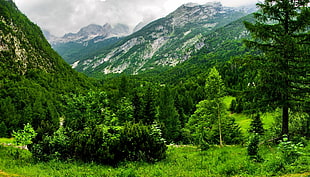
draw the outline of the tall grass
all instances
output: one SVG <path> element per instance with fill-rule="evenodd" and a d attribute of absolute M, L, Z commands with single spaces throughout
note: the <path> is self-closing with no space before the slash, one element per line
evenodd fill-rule
<path fill-rule="evenodd" d="M 226 146 L 222 148 L 216 146 L 212 147 L 207 151 L 202 151 L 194 146 L 169 146 L 168 151 L 167 159 L 153 164 L 141 162 L 126 162 L 122 163 L 117 167 L 106 166 L 93 163 L 85 163 L 73 161 L 69 162 L 52 161 L 48 162 L 33 162 L 30 152 L 23 150 L 17 150 L 20 152 L 19 156 L 14 155 L 15 148 L 0 146 L 0 170 L 12 176 L 16 174 L 22 176 L 98 176 L 186 176 L 198 176 L 273 176 L 271 175 L 280 176 L 285 174 L 298 173 L 304 173 L 304 175 L 299 174 L 299 176 L 305 176 L 310 175 L 310 159 L 309 155 L 310 149 L 308 145 L 304 150 L 308 155 L 303 155 L 292 164 L 287 164 L 277 157 L 278 148 L 264 146 L 260 147 L 260 153 L 264 161 L 259 163 L 250 160 L 246 153 L 246 147 L 238 146 Z"/>

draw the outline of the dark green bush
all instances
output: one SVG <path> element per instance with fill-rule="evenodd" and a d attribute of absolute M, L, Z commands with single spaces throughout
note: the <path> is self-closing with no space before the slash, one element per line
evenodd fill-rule
<path fill-rule="evenodd" d="M 250 157 L 250 159 L 252 159 L 258 161 L 261 159 L 261 158 L 258 152 L 259 152 L 259 146 L 258 148 L 259 142 L 259 136 L 257 133 L 253 135 L 250 139 L 250 140 L 249 144 L 247 148 L 247 152 Z"/>
<path fill-rule="evenodd" d="M 136 124 L 131 124 L 129 123 L 124 126 L 124 128 L 121 133 L 120 142 L 121 147 L 120 148 L 123 160 L 134 161 L 139 161 L 154 162 L 166 158 L 166 153 L 167 148 L 164 141 L 161 136 L 161 132 L 159 128 L 155 125 L 147 126 L 140 123 Z"/>
<path fill-rule="evenodd" d="M 124 127 L 116 126 L 109 126 L 99 125 L 93 128 L 87 127 L 79 131 L 74 131 L 70 129 L 61 128 L 52 135 L 44 137 L 43 140 L 33 145 L 30 149 L 36 159 L 41 161 L 56 160 L 63 160 L 74 159 L 86 162 L 95 162 L 112 165 L 116 165 L 122 161 L 139 161 L 154 162 L 162 159 L 166 157 L 166 152 L 167 148 L 164 141 L 161 137 L 161 131 L 155 125 L 149 126 L 138 124 L 132 124 L 128 123 Z"/>
<path fill-rule="evenodd" d="M 8 131 L 7 127 L 3 121 L 0 123 L 0 137 L 4 137 L 4 138 L 8 137 L 8 135 L 7 131 Z"/>

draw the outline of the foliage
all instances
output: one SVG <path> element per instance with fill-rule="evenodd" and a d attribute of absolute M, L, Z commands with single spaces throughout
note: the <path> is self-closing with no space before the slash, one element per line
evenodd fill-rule
<path fill-rule="evenodd" d="M 250 133 L 254 133 L 254 134 L 256 133 L 260 135 L 263 135 L 264 134 L 264 130 L 262 121 L 259 114 L 257 114 L 257 116 L 256 114 L 251 122 L 249 131 Z"/>
<path fill-rule="evenodd" d="M 303 105 L 308 102 L 309 84 L 309 74 L 306 69 L 309 65 L 309 43 L 307 42 L 309 38 L 309 25 L 310 17 L 309 0 L 292 1 L 288 0 L 278 1 L 280 0 L 267 0 L 256 5 L 261 9 L 253 15 L 256 19 L 256 23 L 245 22 L 245 26 L 252 36 L 253 40 L 245 40 L 245 44 L 249 47 L 259 50 L 261 53 L 257 56 L 252 57 L 246 62 L 256 68 L 255 78 L 251 82 L 252 86 L 248 88 L 246 92 L 248 97 L 248 101 L 252 103 L 253 109 L 267 111 L 266 109 L 274 110 L 277 108 L 282 108 L 282 134 L 289 134 L 289 110 Z"/>
<path fill-rule="evenodd" d="M 22 130 L 16 131 L 18 132 L 13 131 L 13 134 L 12 134 L 14 138 L 16 145 L 25 146 L 26 146 L 32 143 L 32 141 L 35 137 L 37 134 L 34 130 L 32 126 L 28 123 L 24 126 L 24 129 Z"/>
<path fill-rule="evenodd" d="M 79 159 L 85 162 L 96 162 L 106 164 L 115 165 L 122 161 L 128 160 L 129 161 L 139 161 L 154 162 L 165 158 L 166 147 L 165 142 L 161 137 L 161 133 L 156 125 L 151 126 L 147 126 L 140 124 L 132 124 L 128 123 L 123 127 L 116 127 L 100 125 L 93 128 L 86 127 L 84 130 L 74 131 L 62 128 L 55 132 L 53 136 L 46 136 L 43 140 L 36 144 L 31 149 L 34 157 L 40 161 L 57 160 Z"/>
<path fill-rule="evenodd" d="M 134 161 L 138 161 L 155 162 L 163 159 L 166 157 L 166 153 L 167 147 L 166 147 L 164 139 L 162 138 L 161 131 L 158 127 L 158 125 L 154 124 L 151 126 L 146 126 L 139 123 L 137 124 L 126 124 L 124 128 L 121 132 L 120 141 L 120 153 L 116 155 L 123 156 L 122 160 Z"/>
<path fill-rule="evenodd" d="M 75 131 L 82 130 L 87 127 L 94 127 L 99 124 L 112 125 L 118 125 L 118 119 L 111 112 L 109 108 L 107 96 L 106 92 L 96 91 L 90 91 L 85 94 L 73 95 L 65 96 L 64 113 L 65 118 L 64 123 L 64 127 L 69 127 Z"/>
<path fill-rule="evenodd" d="M 0 125 L 0 137 L 4 138 L 8 137 L 7 128 L 7 127 L 3 121 L 2 121 Z"/>
<path fill-rule="evenodd" d="M 250 158 L 254 160 L 259 161 L 261 160 L 261 158 L 259 154 L 259 135 L 258 133 L 254 133 L 250 138 L 250 139 L 247 149 L 247 153 L 250 157 Z"/>
<path fill-rule="evenodd" d="M 176 109 L 173 96 L 169 87 L 167 86 L 162 86 L 164 87 L 160 90 L 159 97 L 158 110 L 158 114 L 157 116 L 158 120 L 162 125 L 163 136 L 166 140 L 169 143 L 174 142 L 178 142 L 180 141 L 180 137 L 181 123 L 179 119 L 179 114 Z"/>
<path fill-rule="evenodd" d="M 197 104 L 197 108 L 194 114 L 190 118 L 187 127 L 190 130 L 193 141 L 196 145 L 204 142 L 211 144 L 216 144 L 220 143 L 219 140 L 218 122 L 217 111 L 218 111 L 217 107 L 217 103 L 214 101 L 205 100 Z M 222 116 L 222 134 L 224 143 L 229 144 L 237 144 L 242 142 L 242 135 L 239 126 L 235 122 L 234 118 L 226 116 L 224 113 Z M 222 107 L 222 112 L 226 111 L 226 107 Z"/>
<path fill-rule="evenodd" d="M 305 146 L 301 143 L 298 143 L 296 144 L 289 140 L 286 134 L 285 136 L 284 134 L 283 139 L 279 144 L 278 147 L 281 158 L 286 162 L 284 163 L 291 164 L 299 158 L 302 154 L 302 148 Z"/>

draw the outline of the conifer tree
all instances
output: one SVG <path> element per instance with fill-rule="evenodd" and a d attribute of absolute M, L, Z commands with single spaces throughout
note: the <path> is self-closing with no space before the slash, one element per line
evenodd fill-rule
<path fill-rule="evenodd" d="M 160 92 L 159 98 L 158 117 L 159 121 L 164 124 L 163 125 L 163 137 L 169 142 L 174 142 L 178 141 L 179 135 L 180 135 L 181 125 L 179 118 L 179 115 L 174 104 L 174 101 L 173 96 L 170 90 L 166 85 Z"/>
<path fill-rule="evenodd" d="M 156 119 L 156 110 L 155 99 L 155 95 L 154 90 L 150 87 L 152 86 L 148 86 L 144 99 L 143 119 L 143 123 L 144 123 L 148 125 L 152 125 Z"/>
<path fill-rule="evenodd" d="M 250 89 L 248 95 L 257 111 L 268 111 L 264 108 L 269 108 L 269 110 L 274 110 L 277 108 L 282 108 L 282 134 L 289 134 L 289 110 L 293 110 L 298 105 L 305 105 L 305 102 L 309 102 L 307 95 L 310 91 L 310 75 L 309 71 L 310 61 L 310 35 L 309 31 L 310 23 L 310 19 L 309 0 L 266 0 L 262 3 L 256 5 L 261 9 L 253 15 L 256 19 L 255 23 L 245 22 L 245 26 L 251 34 L 253 39 L 249 40 L 245 40 L 245 44 L 249 47 L 260 50 L 261 54 L 250 59 L 251 65 L 255 65 L 257 69 L 257 76 Z"/>
<path fill-rule="evenodd" d="M 263 123 L 262 122 L 259 114 L 258 114 L 256 115 L 255 115 L 251 123 L 250 122 L 250 127 L 249 132 L 256 134 L 254 133 L 256 133 L 260 135 L 263 135 L 264 133 Z"/>

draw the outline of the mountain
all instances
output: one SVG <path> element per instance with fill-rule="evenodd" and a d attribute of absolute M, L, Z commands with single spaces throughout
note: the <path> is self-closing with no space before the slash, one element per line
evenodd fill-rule
<path fill-rule="evenodd" d="M 106 24 L 102 26 L 95 24 L 91 24 L 87 26 L 80 29 L 79 32 L 75 33 L 70 33 L 66 34 L 62 37 L 56 38 L 57 39 L 52 39 L 49 41 L 53 46 L 57 46 L 57 44 L 62 43 L 67 43 L 71 42 L 82 43 L 85 45 L 88 45 L 83 42 L 87 42 L 86 43 L 91 40 L 96 39 L 95 42 L 97 42 L 113 37 L 120 37 L 128 35 L 130 32 L 129 27 L 123 24 L 118 24 L 112 27 L 109 23 Z M 46 37 L 49 37 L 48 33 Z"/>
<path fill-rule="evenodd" d="M 207 34 L 203 37 L 203 43 L 206 44 L 205 46 L 196 52 L 187 60 L 181 63 L 174 67 L 159 68 L 151 70 L 148 70 L 140 74 L 140 77 L 149 78 L 149 80 L 155 81 L 156 80 L 162 83 L 169 83 L 174 84 L 181 83 L 187 80 L 190 80 L 194 78 L 206 78 L 206 72 L 210 67 L 217 66 L 224 69 L 220 71 L 222 75 L 230 75 L 233 73 L 228 73 L 229 68 L 222 67 L 222 65 L 229 65 L 229 60 L 233 58 L 241 58 L 247 55 L 252 55 L 253 51 L 250 50 L 243 45 L 243 40 L 250 37 L 250 34 L 244 26 L 243 22 L 246 21 L 254 23 L 255 20 L 253 14 L 249 14 L 222 27 L 215 29 L 211 32 Z M 231 65 L 230 67 L 234 68 L 235 66 Z"/>
<path fill-rule="evenodd" d="M 112 27 L 109 23 L 102 26 L 94 24 L 87 25 L 89 26 L 81 28 L 79 32 L 75 33 L 70 33 L 66 34 L 62 37 L 56 37 L 47 32 L 44 33 L 45 36 L 54 49 L 70 64 L 72 64 L 79 58 L 86 58 L 94 55 L 94 52 L 99 50 L 101 51 L 105 50 L 106 47 L 111 45 L 115 43 L 123 37 L 129 35 L 130 31 L 128 26 L 123 24 L 117 24 Z"/>
<path fill-rule="evenodd" d="M 172 67 L 189 59 L 194 53 L 207 46 L 208 44 L 204 42 L 206 35 L 221 27 L 246 15 L 243 11 L 237 10 L 233 8 L 224 7 L 219 3 L 210 3 L 203 5 L 189 3 L 182 6 L 167 16 L 151 23 L 129 36 L 125 37 L 107 49 L 101 51 L 99 50 L 95 52 L 93 56 L 76 58 L 74 65 L 75 69 L 90 75 L 96 75 L 114 73 L 118 73 L 137 74 L 147 70 L 154 69 L 167 66 Z"/>
<path fill-rule="evenodd" d="M 31 123 L 40 134 L 53 132 L 59 125 L 59 118 L 62 114 L 61 110 L 61 101 L 66 94 L 77 92 L 92 88 L 91 83 L 85 76 L 72 69 L 51 47 L 38 26 L 33 23 L 24 15 L 20 12 L 12 0 L 0 0 L 0 93 L 0 123 L 4 123 L 8 128 L 10 132 L 22 128 L 24 124 Z"/>

